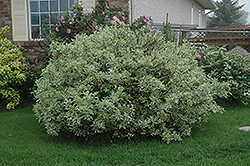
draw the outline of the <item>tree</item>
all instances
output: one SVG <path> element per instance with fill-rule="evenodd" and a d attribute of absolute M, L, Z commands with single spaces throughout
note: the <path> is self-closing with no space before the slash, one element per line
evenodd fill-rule
<path fill-rule="evenodd" d="M 221 0 L 223 1 L 219 1 L 215 2 L 218 8 L 211 17 L 208 17 L 207 27 L 219 27 L 232 26 L 243 25 L 243 23 L 241 19 L 244 14 L 244 12 L 242 12 L 242 8 L 246 5 L 245 4 L 241 5 L 239 5 L 239 0 Z"/>
<path fill-rule="evenodd" d="M 243 15 L 239 20 L 239 22 L 243 25 L 249 24 L 249 22 L 247 21 L 249 14 L 250 13 L 244 10 L 242 10 L 240 11 L 244 14 Z"/>

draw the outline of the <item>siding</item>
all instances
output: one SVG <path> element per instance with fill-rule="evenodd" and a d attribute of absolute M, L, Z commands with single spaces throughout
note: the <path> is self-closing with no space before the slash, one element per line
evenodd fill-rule
<path fill-rule="evenodd" d="M 191 16 L 192 4 L 192 0 L 159 0 L 155 1 L 149 0 L 132 0 L 132 21 L 140 16 L 145 14 L 149 16 L 152 16 L 154 23 L 161 23 L 166 21 L 166 14 L 169 13 L 169 21 L 173 24 L 191 24 Z M 199 9 L 204 10 L 195 0 L 194 2 L 194 16 L 193 16 L 195 25 L 199 25 Z M 202 18 L 201 21 L 203 23 Z"/>

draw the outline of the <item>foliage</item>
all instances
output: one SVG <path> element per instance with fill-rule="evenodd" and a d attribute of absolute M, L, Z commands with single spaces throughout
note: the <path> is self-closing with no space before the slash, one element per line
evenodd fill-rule
<path fill-rule="evenodd" d="M 205 75 L 201 69 L 197 69 L 197 64 L 193 57 L 194 50 L 190 49 L 190 44 L 184 44 L 180 46 L 174 43 L 166 42 L 160 32 L 153 33 L 149 28 L 144 27 L 136 31 L 131 30 L 128 25 L 107 27 L 89 36 L 84 34 L 77 36 L 75 40 L 71 43 L 52 43 L 51 48 L 53 55 L 53 59 L 42 73 L 42 77 L 36 82 L 38 87 L 35 93 L 36 103 L 34 106 L 34 111 L 40 123 L 44 124 L 48 134 L 57 135 L 62 131 L 68 131 L 73 133 L 78 136 L 87 137 L 94 134 L 110 132 L 113 133 L 113 137 L 122 138 L 131 138 L 137 133 L 144 135 L 159 136 L 168 143 L 173 140 L 181 140 L 181 138 L 190 134 L 192 127 L 203 121 L 208 117 L 210 113 L 224 111 L 221 107 L 216 104 L 215 97 L 226 97 L 226 84 L 217 82 L 216 80 Z"/>
<path fill-rule="evenodd" d="M 153 22 L 152 18 L 146 15 L 144 15 L 134 20 L 134 21 L 131 25 L 131 29 L 134 30 L 138 30 L 143 27 L 145 26 L 150 28 L 151 29 L 152 29 L 153 23 Z"/>
<path fill-rule="evenodd" d="M 233 26 L 242 25 L 242 17 L 244 14 L 241 10 L 244 6 L 246 4 L 240 5 L 239 4 L 239 0 L 221 0 L 223 1 L 218 1 L 214 3 L 217 5 L 218 9 L 214 11 L 214 15 L 210 17 L 208 17 L 208 20 L 207 27 L 218 27 Z"/>
<path fill-rule="evenodd" d="M 123 14 L 121 13 L 122 9 L 114 6 L 114 12 L 110 12 L 110 8 L 108 4 L 107 0 L 97 0 L 98 5 L 94 8 L 93 9 L 91 13 L 86 13 L 86 12 L 82 6 L 78 4 L 74 4 L 67 12 L 65 12 L 63 16 L 61 16 L 60 20 L 56 23 L 54 27 L 55 39 L 60 41 L 64 41 L 71 42 L 71 40 L 75 38 L 75 36 L 83 33 L 88 35 L 92 34 L 97 30 L 107 25 L 118 24 L 125 24 L 123 23 L 127 21 L 126 20 Z"/>
<path fill-rule="evenodd" d="M 235 99 L 240 101 L 245 104 L 249 104 L 250 90 L 250 56 L 246 56 L 241 52 L 225 52 L 228 51 L 224 48 L 213 46 L 202 45 L 202 46 L 196 55 L 196 58 L 199 63 L 199 67 L 200 66 L 204 69 L 206 73 L 217 79 L 221 82 L 226 82 L 230 83 L 230 96 Z"/>
<path fill-rule="evenodd" d="M 17 89 L 17 86 L 22 84 L 26 80 L 26 76 L 24 73 L 24 71 L 27 67 L 26 59 L 25 58 L 22 54 L 18 47 L 14 46 L 7 38 L 7 33 L 10 29 L 8 27 L 4 27 L 0 29 L 0 97 L 1 97 L 6 100 L 7 104 L 7 109 L 10 109 L 15 107 L 15 106 L 19 104 L 20 100 L 20 93 Z"/>

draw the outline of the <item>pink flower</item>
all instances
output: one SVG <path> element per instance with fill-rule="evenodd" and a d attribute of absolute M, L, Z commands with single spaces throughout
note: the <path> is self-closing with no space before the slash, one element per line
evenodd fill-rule
<path fill-rule="evenodd" d="M 197 57 L 197 59 L 201 59 L 201 55 L 198 54 Z"/>
<path fill-rule="evenodd" d="M 43 65 L 43 62 L 40 64 Z"/>
<path fill-rule="evenodd" d="M 56 31 L 59 32 L 59 28 L 57 27 L 56 26 Z"/>
<path fill-rule="evenodd" d="M 38 63 L 38 59 L 36 59 L 35 62 Z"/>
<path fill-rule="evenodd" d="M 123 21 L 119 21 L 119 24 L 124 24 L 124 22 Z"/>
<path fill-rule="evenodd" d="M 108 18 L 107 14 L 105 17 L 106 18 Z"/>
<path fill-rule="evenodd" d="M 105 2 L 105 6 L 108 10 L 109 9 L 109 5 L 108 7 L 107 2 Z"/>
<path fill-rule="evenodd" d="M 74 22 L 74 18 L 72 18 L 71 21 Z"/>
<path fill-rule="evenodd" d="M 67 33 L 71 33 L 71 29 L 67 29 Z"/>
<path fill-rule="evenodd" d="M 203 50 L 202 53 L 203 54 L 204 54 Z"/>
<path fill-rule="evenodd" d="M 103 15 L 106 13 L 103 11 L 102 14 Z"/>
<path fill-rule="evenodd" d="M 71 22 L 68 24 L 72 24 L 72 22 Z"/>
<path fill-rule="evenodd" d="M 206 56 L 202 57 L 205 59 L 206 59 Z"/>
<path fill-rule="evenodd" d="M 113 19 L 118 22 L 119 22 L 119 19 L 115 16 L 113 16 Z"/>
<path fill-rule="evenodd" d="M 74 5 L 71 7 L 76 8 L 76 6 Z"/>
<path fill-rule="evenodd" d="M 65 54 L 63 54 L 63 57 L 65 57 Z"/>
<path fill-rule="evenodd" d="M 97 31 L 98 27 L 98 26 L 96 26 L 95 28 Z"/>
<path fill-rule="evenodd" d="M 151 32 L 155 34 L 156 33 L 156 29 L 155 29 Z"/>
<path fill-rule="evenodd" d="M 111 24 L 115 25 L 116 23 L 117 22 L 113 20 L 112 19 Z"/>
<path fill-rule="evenodd" d="M 202 61 L 199 61 L 199 63 L 202 63 Z"/>
<path fill-rule="evenodd" d="M 122 18 L 124 21 L 126 19 L 123 15 Z"/>
<path fill-rule="evenodd" d="M 144 18 L 144 22 L 147 22 L 146 18 L 145 20 Z"/>

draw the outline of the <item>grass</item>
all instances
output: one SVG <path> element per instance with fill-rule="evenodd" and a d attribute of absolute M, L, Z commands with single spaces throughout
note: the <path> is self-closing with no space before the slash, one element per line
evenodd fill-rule
<path fill-rule="evenodd" d="M 0 107 L 0 166 L 9 165 L 64 165 L 89 165 L 148 165 L 175 165 L 180 166 L 185 165 L 209 165 L 214 166 L 218 165 L 233 166 L 245 166 L 250 165 L 250 132 L 242 131 L 237 128 L 250 124 L 250 106 L 244 106 L 238 103 L 222 103 L 226 110 L 225 114 L 214 114 L 210 116 L 209 120 L 194 128 L 190 137 L 186 137 L 180 142 L 174 142 L 167 144 L 157 138 L 144 138 L 138 136 L 131 141 L 121 140 L 117 140 L 111 142 L 106 139 L 106 135 L 95 137 L 88 141 L 64 134 L 57 137 L 47 135 L 44 129 L 37 121 L 32 110 L 32 105 L 30 104 L 20 106 L 14 110 L 10 111 L 5 110 L 4 107 Z"/>

